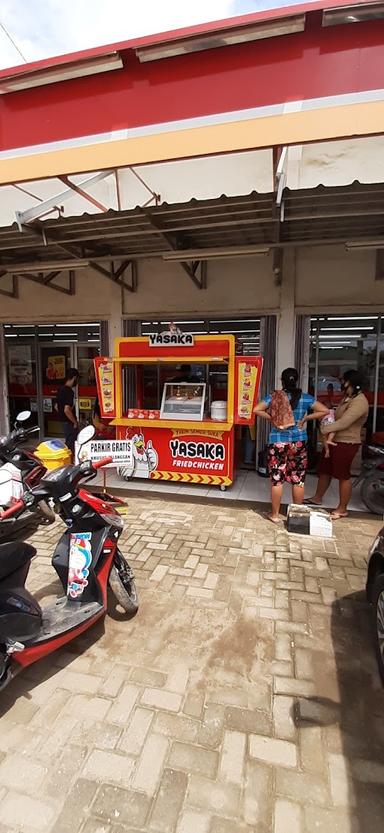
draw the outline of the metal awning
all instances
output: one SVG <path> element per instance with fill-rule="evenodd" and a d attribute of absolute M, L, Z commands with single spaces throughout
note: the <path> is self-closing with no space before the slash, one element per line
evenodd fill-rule
<path fill-rule="evenodd" d="M 76 268 L 103 261 L 130 261 L 148 257 L 193 261 L 219 255 L 249 254 L 253 252 L 297 246 L 358 243 L 384 246 L 384 184 L 363 185 L 356 182 L 346 187 L 324 187 L 295 191 L 285 189 L 282 207 L 277 206 L 275 194 L 252 194 L 207 200 L 193 200 L 182 204 L 167 204 L 118 212 L 110 210 L 104 213 L 35 221 L 20 231 L 16 225 L 0 228 L 0 272 L 9 274 L 60 268 Z"/>

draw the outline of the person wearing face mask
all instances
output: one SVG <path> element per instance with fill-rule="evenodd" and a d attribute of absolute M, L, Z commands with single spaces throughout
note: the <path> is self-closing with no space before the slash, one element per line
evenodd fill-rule
<path fill-rule="evenodd" d="M 352 494 L 351 465 L 361 445 L 361 431 L 367 419 L 369 410 L 369 403 L 362 390 L 364 381 L 362 375 L 357 370 L 349 370 L 344 373 L 342 380 L 342 388 L 343 398 L 336 410 L 334 423 L 320 427 L 324 436 L 334 432 L 334 445 L 330 447 L 330 452 L 327 458 L 323 448 L 318 469 L 318 482 L 315 495 L 303 502 L 313 505 L 320 505 L 333 477 L 339 481 L 339 503 L 335 510 L 331 513 L 331 517 L 335 520 L 348 516 L 348 505 Z"/>

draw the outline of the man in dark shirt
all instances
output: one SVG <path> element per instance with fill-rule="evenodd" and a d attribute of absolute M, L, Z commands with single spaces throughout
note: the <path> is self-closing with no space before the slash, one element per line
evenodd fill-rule
<path fill-rule="evenodd" d="M 77 369 L 70 367 L 67 371 L 64 384 L 59 389 L 57 397 L 57 403 L 59 419 L 61 420 L 66 444 L 73 454 L 74 454 L 78 425 L 77 419 L 74 408 L 74 389 L 78 383 L 79 373 Z"/>

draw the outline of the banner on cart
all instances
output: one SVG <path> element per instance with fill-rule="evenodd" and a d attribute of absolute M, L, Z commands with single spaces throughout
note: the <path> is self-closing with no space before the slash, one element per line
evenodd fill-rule
<path fill-rule="evenodd" d="M 80 447 L 76 442 L 76 458 L 79 463 L 90 460 L 93 462 L 98 462 L 107 457 L 112 457 L 113 462 L 109 464 L 106 468 L 115 468 L 121 465 L 131 465 L 133 457 L 132 447 L 132 443 L 130 439 L 118 440 L 92 440 Z"/>
<path fill-rule="evenodd" d="M 188 430 L 152 427 L 148 428 L 118 428 L 121 439 L 130 439 L 132 443 L 132 462 L 130 467 L 126 466 L 123 476 L 157 479 L 191 480 L 191 482 L 210 482 L 211 477 L 216 484 L 221 477 L 225 482 L 233 480 L 233 432 Z M 195 476 L 191 478 L 175 476 L 182 474 Z"/>

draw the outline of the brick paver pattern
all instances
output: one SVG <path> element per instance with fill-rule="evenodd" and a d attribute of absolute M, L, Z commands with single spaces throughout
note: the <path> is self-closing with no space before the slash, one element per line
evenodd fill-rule
<path fill-rule="evenodd" d="M 368 548 L 380 526 L 379 522 L 352 518 L 335 524 L 335 540 L 291 536 L 248 508 L 130 498 L 121 549 L 134 567 L 141 599 L 139 614 L 130 622 L 114 604 L 104 623 L 16 679 L 0 697 L 0 833 L 137 833 L 355 833 L 380 833 L 384 824 L 384 739 L 383 694 L 372 649 L 369 612 L 363 593 Z M 30 536 L 38 551 L 27 586 L 42 600 L 53 598 L 59 587 L 49 560 L 61 530 L 59 522 Z"/>

